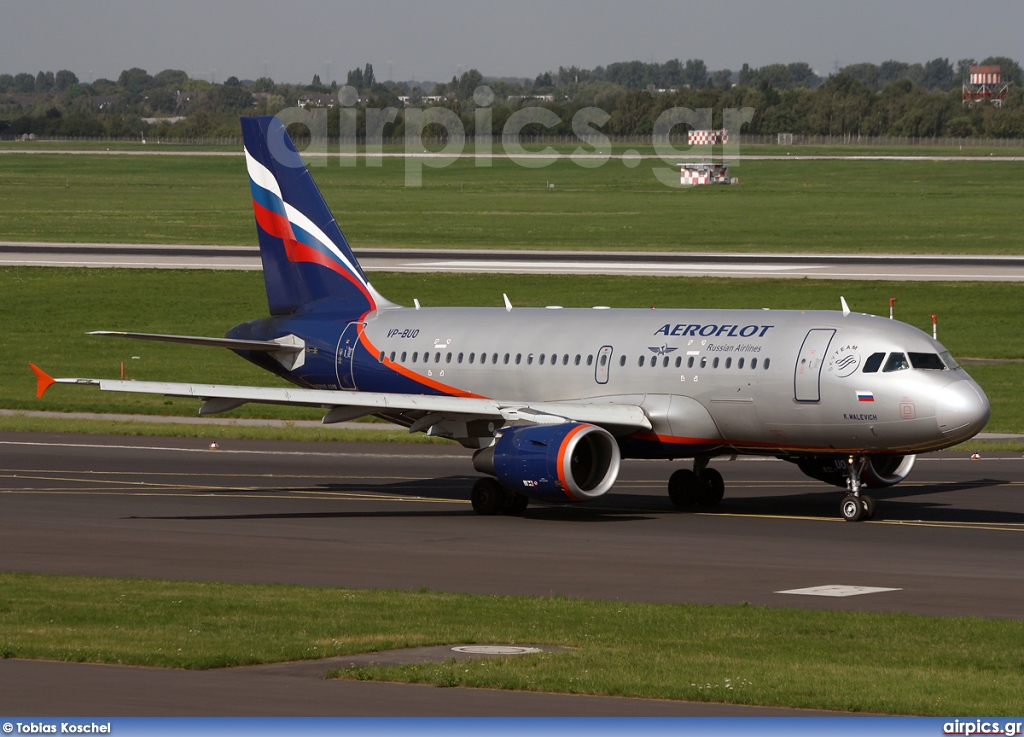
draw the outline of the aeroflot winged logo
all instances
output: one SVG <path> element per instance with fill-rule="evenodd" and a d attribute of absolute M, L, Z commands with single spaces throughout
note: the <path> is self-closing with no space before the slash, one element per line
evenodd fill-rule
<path fill-rule="evenodd" d="M 666 343 L 661 346 L 650 346 L 648 349 L 657 355 L 667 355 L 679 349 L 676 347 L 668 347 Z"/>

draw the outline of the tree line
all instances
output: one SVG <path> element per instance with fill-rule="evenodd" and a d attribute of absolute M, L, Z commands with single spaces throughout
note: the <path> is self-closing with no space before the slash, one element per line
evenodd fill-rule
<path fill-rule="evenodd" d="M 701 59 L 673 60 L 663 63 L 619 62 L 588 70 L 573 66 L 538 74 L 536 78 L 486 78 L 475 68 L 442 83 L 378 81 L 371 63 L 347 72 L 345 83 L 323 82 L 317 74 L 307 85 L 279 83 L 267 77 L 245 81 L 232 76 L 220 83 L 194 78 L 179 70 L 164 70 L 152 76 L 139 67 L 122 71 L 117 80 L 100 79 L 84 84 L 72 71 L 0 74 L 0 136 L 34 136 L 191 138 L 239 136 L 239 115 L 272 114 L 297 105 L 328 107 L 329 136 L 348 130 L 340 124 L 339 106 L 398 110 L 384 130 L 384 137 L 404 135 L 404 106 L 445 106 L 459 116 L 469 136 L 476 133 L 476 91 L 485 84 L 495 93 L 486 99 L 492 135 L 499 137 L 509 116 L 525 107 L 543 107 L 556 113 L 561 123 L 551 128 L 534 127 L 526 132 L 572 136 L 572 117 L 582 108 L 597 107 L 611 115 L 600 130 L 609 135 L 648 136 L 661 112 L 671 108 L 712 109 L 716 126 L 720 126 L 723 109 L 751 107 L 755 116 L 740 132 L 757 134 L 842 135 L 931 137 L 935 136 L 1024 138 L 1024 88 L 1020 64 L 1008 57 L 988 57 L 977 65 L 999 65 L 1010 88 L 1002 106 L 961 104 L 961 86 L 975 60 L 934 59 L 923 64 L 888 61 L 881 64 L 852 64 L 822 78 L 805 63 L 767 65 L 759 68 L 709 70 Z M 358 135 L 364 135 L 365 115 L 360 115 Z"/>

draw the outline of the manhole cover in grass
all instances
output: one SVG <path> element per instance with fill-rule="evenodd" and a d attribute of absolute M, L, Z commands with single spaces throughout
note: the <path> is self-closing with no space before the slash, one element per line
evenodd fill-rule
<path fill-rule="evenodd" d="M 456 652 L 480 655 L 507 655 L 530 654 L 544 652 L 539 648 L 516 646 L 488 645 L 469 645 L 453 647 L 452 650 Z"/>

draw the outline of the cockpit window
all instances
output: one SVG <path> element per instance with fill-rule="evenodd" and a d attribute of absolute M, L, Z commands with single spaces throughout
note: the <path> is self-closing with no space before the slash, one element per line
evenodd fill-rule
<path fill-rule="evenodd" d="M 945 370 L 945 365 L 939 355 L 931 353 L 919 353 L 911 352 L 909 355 L 911 363 L 914 369 L 933 370 Z"/>
<path fill-rule="evenodd" d="M 941 359 L 948 369 L 953 370 L 960 368 L 959 364 L 952 356 L 947 350 L 939 355 Z"/>
<path fill-rule="evenodd" d="M 884 366 L 883 372 L 894 372 L 902 370 L 909 369 L 910 365 L 904 353 L 895 352 L 890 354 Z"/>
<path fill-rule="evenodd" d="M 868 358 L 865 362 L 863 370 L 864 373 L 874 373 L 878 371 L 886 354 L 884 353 L 875 353 L 868 357 Z"/>

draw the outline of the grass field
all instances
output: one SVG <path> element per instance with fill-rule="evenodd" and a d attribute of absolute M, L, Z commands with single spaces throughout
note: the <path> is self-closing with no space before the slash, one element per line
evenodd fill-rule
<path fill-rule="evenodd" d="M 526 168 L 498 158 L 487 168 L 465 159 L 442 169 L 423 168 L 423 187 L 405 186 L 407 161 L 386 158 L 378 169 L 361 160 L 346 168 L 333 158 L 312 171 L 349 240 L 357 247 L 473 247 L 557 249 L 868 253 L 1024 254 L 1024 162 L 966 161 L 746 161 L 732 170 L 740 186 L 673 189 L 657 181 L 651 169 L 677 170 L 647 159 L 631 170 L 618 159 L 588 170 L 563 159 L 543 168 Z M 255 244 L 247 180 L 242 157 L 37 155 L 0 156 L 0 239 L 25 241 Z"/>
<path fill-rule="evenodd" d="M 1019 621 L 729 606 L 674 605 L 569 599 L 564 597 L 477 596 L 424 591 L 371 591 L 290 586 L 200 583 L 0 573 L 0 656 L 190 668 L 209 668 L 306 659 L 423 645 L 477 643 L 544 644 L 572 647 L 570 652 L 388 669 L 366 668 L 335 674 L 347 678 L 401 680 L 439 685 L 598 694 L 900 714 L 1019 715 L 1024 709 L 1024 625 Z"/>
<path fill-rule="evenodd" d="M 4 354 L 0 362 L 0 409 L 195 415 L 199 407 L 195 401 L 140 395 L 103 394 L 92 388 L 56 386 L 41 401 L 34 398 L 35 380 L 27 365 L 30 360 L 55 375 L 117 378 L 122 361 L 129 379 L 273 385 L 281 381 L 226 351 L 211 348 L 86 336 L 87 331 L 101 329 L 220 336 L 234 324 L 267 314 L 261 273 L 245 272 L 11 267 L 0 270 L 8 305 Z M 940 338 L 956 357 L 1024 359 L 1024 333 L 1020 329 L 1020 286 L 1014 284 L 847 282 L 808 280 L 611 277 L 607 276 L 463 275 L 377 273 L 373 284 L 392 300 L 408 305 L 417 297 L 423 305 L 500 306 L 503 291 L 521 308 L 559 303 L 569 307 L 589 307 L 595 304 L 640 308 L 700 307 L 711 303 L 723 308 L 836 309 L 842 294 L 854 310 L 886 315 L 889 297 L 898 297 L 897 316 L 930 332 L 930 312 L 940 314 Z M 1024 362 L 968 367 L 993 401 L 991 431 L 1024 432 L 1024 404 L 1018 388 L 1024 383 Z M 319 419 L 318 411 L 247 404 L 225 416 Z"/>

